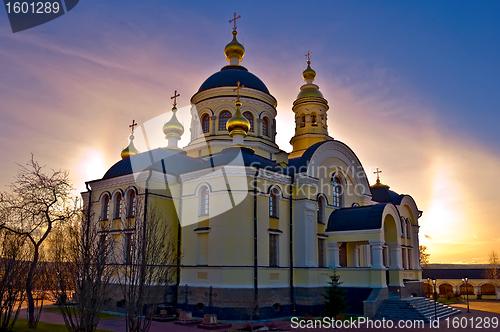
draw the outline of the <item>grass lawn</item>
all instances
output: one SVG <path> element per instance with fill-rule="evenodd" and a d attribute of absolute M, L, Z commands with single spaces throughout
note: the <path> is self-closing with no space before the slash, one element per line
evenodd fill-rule
<path fill-rule="evenodd" d="M 99 318 L 101 319 L 114 318 L 123 317 L 123 316 L 107 313 L 102 312 L 99 314 Z M 43 310 L 46 310 L 58 313 L 62 313 L 61 312 L 57 306 L 52 306 L 54 307 L 44 307 Z"/>
<path fill-rule="evenodd" d="M 18 319 L 12 331 L 15 332 L 34 332 L 32 331 L 41 332 L 66 332 L 68 331 L 65 325 L 59 324 L 54 324 L 42 322 L 39 322 L 36 329 L 32 329 L 28 328 L 27 320 L 23 319 Z M 98 329 L 96 332 L 113 332 L 111 331 Z"/>
<path fill-rule="evenodd" d="M 453 304 L 460 303 L 464 302 L 462 300 L 452 299 L 438 299 L 438 301 L 436 302 L 447 305 Z"/>

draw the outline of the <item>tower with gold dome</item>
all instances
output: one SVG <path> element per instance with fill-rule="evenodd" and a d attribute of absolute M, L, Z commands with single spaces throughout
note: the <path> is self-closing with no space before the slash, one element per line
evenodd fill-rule
<path fill-rule="evenodd" d="M 189 143 L 181 148 L 178 143 L 186 130 L 178 117 L 177 99 L 181 95 L 174 91 L 172 112 L 167 122 L 156 125 L 168 141 L 167 145 L 141 152 L 134 147 L 133 140 L 146 139 L 146 133 L 131 134 L 129 146 L 122 151 L 121 159 L 108 170 L 101 179 L 87 182 L 89 190 L 82 194 L 87 208 L 97 216 L 102 236 L 110 236 L 114 244 L 113 265 L 126 264 L 127 241 L 136 234 L 135 223 L 148 217 L 135 215 L 136 211 L 156 207 L 162 214 L 161 222 L 171 229 L 175 240 L 176 259 L 163 268 L 172 269 L 171 290 L 164 300 L 166 304 L 200 317 L 207 313 L 217 313 L 219 319 L 248 319 L 248 307 L 257 305 L 261 319 L 321 313 L 323 309 L 323 294 L 333 268 L 341 277 L 351 313 L 373 317 L 381 303 L 392 293 L 403 296 L 423 294 L 418 245 L 418 220 L 422 213 L 411 196 L 398 194 L 379 181 L 371 187 L 361 161 L 346 144 L 328 135 L 328 102 L 315 81 L 316 73 L 311 67 L 311 53 L 307 53 L 307 67 L 302 74 L 304 81 L 288 115 L 295 123 L 295 132 L 290 141 L 293 148 L 291 152 L 282 151 L 276 143 L 277 102 L 263 81 L 241 65 L 245 53 L 234 24 L 231 41 L 223 49 L 228 63 L 204 81 L 191 98 Z M 297 67 L 297 84 L 300 77 Z"/>

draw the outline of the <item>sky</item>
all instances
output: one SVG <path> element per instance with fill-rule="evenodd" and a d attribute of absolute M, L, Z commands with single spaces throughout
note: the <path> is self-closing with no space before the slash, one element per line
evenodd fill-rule
<path fill-rule="evenodd" d="M 312 68 L 317 72 L 316 81 L 329 103 L 328 122 L 330 135 L 350 146 L 363 164 L 371 183 L 375 182 L 374 169 L 381 168 L 381 180 L 397 192 L 411 194 L 424 214 L 420 219 L 420 243 L 427 246 L 431 263 L 485 263 L 491 250 L 500 251 L 500 221 L 496 199 L 500 168 L 500 24 L 500 2 L 494 1 L 271 1 L 177 1 L 85 0 L 60 18 L 32 29 L 12 34 L 4 6 L 0 10 L 0 187 L 4 189 L 13 179 L 18 165 L 27 162 L 33 152 L 36 160 L 50 168 L 69 170 L 76 192 L 85 191 L 85 181 L 101 178 L 109 167 L 120 160 L 120 152 L 127 144 L 131 120 L 152 126 L 152 146 L 167 146 L 161 128 L 170 117 L 171 99 L 174 90 L 180 92 L 178 117 L 187 129 L 179 145 L 189 143 L 190 99 L 205 79 L 228 63 L 222 51 L 231 38 L 230 20 L 235 12 L 243 17 L 238 22 L 238 40 L 247 48 L 242 64 L 263 81 L 278 101 L 277 142 L 283 150 L 290 152 L 294 125 L 292 104 L 303 82 L 301 75 L 306 66 L 305 53 L 311 52 Z M 137 147 L 141 152 L 147 148 L 138 141 Z"/>

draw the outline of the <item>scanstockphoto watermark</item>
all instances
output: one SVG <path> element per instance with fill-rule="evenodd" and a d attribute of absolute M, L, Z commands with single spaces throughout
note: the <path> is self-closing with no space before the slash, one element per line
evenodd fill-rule
<path fill-rule="evenodd" d="M 78 4 L 79 0 L 26 0 L 22 1 L 8 0 L 4 0 L 4 4 L 13 33 L 19 32 L 25 30 L 35 27 L 53 20 L 65 14 L 74 8 Z"/>
<path fill-rule="evenodd" d="M 312 328 L 315 329 L 338 329 L 342 328 L 347 329 L 357 329 L 361 328 L 378 329 L 391 329 L 393 328 L 406 329 L 424 328 L 425 324 L 425 320 L 403 320 L 395 321 L 383 319 L 381 320 L 374 320 L 364 317 L 352 317 L 348 320 L 333 319 L 332 317 L 325 317 L 321 319 L 312 319 L 304 320 L 294 316 L 291 320 L 291 328 L 296 329 Z M 437 323 L 437 327 L 439 327 L 439 321 L 434 321 Z"/>

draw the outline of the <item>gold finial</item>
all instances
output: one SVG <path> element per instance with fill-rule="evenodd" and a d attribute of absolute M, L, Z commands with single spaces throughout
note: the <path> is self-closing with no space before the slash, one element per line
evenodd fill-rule
<path fill-rule="evenodd" d="M 130 156 L 138 154 L 139 152 L 135 147 L 133 143 L 134 138 L 135 138 L 133 134 L 134 132 L 134 128 L 139 124 L 137 124 L 134 119 L 131 125 L 128 126 L 131 128 L 131 133 L 129 137 L 130 141 L 128 146 L 124 149 L 122 150 L 121 154 L 121 158 L 124 159 L 130 157 Z"/>
<path fill-rule="evenodd" d="M 236 24 L 236 20 L 241 18 L 241 15 L 237 16 L 236 15 L 236 11 L 234 14 L 234 18 L 230 20 L 229 19 L 229 23 L 233 23 L 234 21 L 233 31 L 236 31 L 237 27 Z"/>
<path fill-rule="evenodd" d="M 240 81 L 237 82 L 237 87 L 233 89 L 233 91 L 237 91 L 237 98 L 236 103 L 239 103 L 240 104 L 239 106 L 241 106 L 240 100 L 240 89 L 244 87 L 244 85 L 240 85 Z M 235 105 L 238 106 L 237 104 Z"/>
<path fill-rule="evenodd" d="M 134 122 L 130 125 L 128 126 L 131 128 L 131 132 L 133 135 L 135 127 L 139 124 L 135 123 L 135 120 L 132 121 Z"/>
<path fill-rule="evenodd" d="M 380 178 L 380 173 L 382 173 L 383 172 L 378 169 L 380 168 L 376 168 L 376 171 L 373 173 L 378 175 L 377 176 L 376 184 L 372 185 L 371 188 L 383 188 L 388 189 L 391 188 L 387 185 L 381 183 Z"/>
<path fill-rule="evenodd" d="M 314 81 L 316 74 L 316 73 L 310 66 L 311 62 L 310 59 L 310 55 L 312 55 L 312 53 L 308 51 L 306 55 L 305 55 L 307 58 L 307 67 L 305 71 L 304 69 L 303 76 L 303 77 L 306 82 L 306 83 L 310 84 Z"/>
<path fill-rule="evenodd" d="M 163 129 L 164 135 L 165 133 L 165 137 L 169 142 L 169 148 L 177 148 L 177 141 L 180 140 L 184 132 L 184 127 L 178 120 L 176 116 L 177 108 L 176 109 L 177 101 L 177 97 L 181 96 L 177 92 L 177 90 L 174 91 L 174 96 L 171 97 L 173 100 L 172 116 L 170 120 L 164 124 Z"/>
<path fill-rule="evenodd" d="M 177 94 L 177 90 L 174 91 L 174 96 L 171 97 L 172 100 L 173 98 L 173 108 L 176 108 L 177 102 L 176 100 L 180 95 L 181 94 Z"/>

